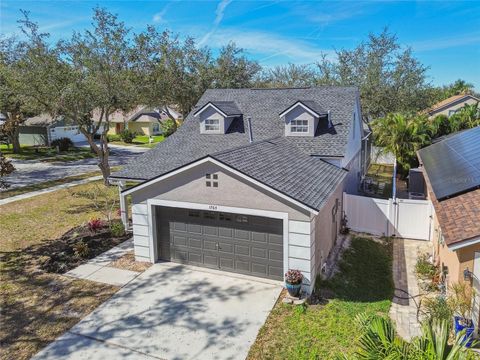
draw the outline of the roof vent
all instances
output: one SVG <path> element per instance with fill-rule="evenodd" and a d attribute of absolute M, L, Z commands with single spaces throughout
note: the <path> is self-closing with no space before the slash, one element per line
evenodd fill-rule
<path fill-rule="evenodd" d="M 247 122 L 249 141 L 251 144 L 253 141 L 253 134 L 251 122 L 251 118 L 249 115 L 247 118 Z"/>
<path fill-rule="evenodd" d="M 328 128 L 330 128 L 334 125 L 332 125 L 331 116 L 331 112 L 329 109 L 327 115 L 328 124 Z"/>

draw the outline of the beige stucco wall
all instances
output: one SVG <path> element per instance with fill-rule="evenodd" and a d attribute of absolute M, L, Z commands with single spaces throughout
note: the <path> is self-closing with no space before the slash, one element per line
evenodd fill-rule
<path fill-rule="evenodd" d="M 141 135 L 146 135 L 148 136 L 153 135 L 153 123 L 149 122 L 129 122 L 128 125 L 129 130 Z"/>
<path fill-rule="evenodd" d="M 344 183 L 340 184 L 319 213 L 315 218 L 315 261 L 311 263 L 315 265 L 315 267 L 311 272 L 316 275 L 320 274 L 321 269 L 335 243 L 340 228 L 342 212 L 343 208 L 342 203 L 342 196 L 344 188 Z M 333 219 L 332 211 L 337 202 L 337 208 L 335 223 Z"/>
<path fill-rule="evenodd" d="M 436 116 L 440 115 L 444 115 L 449 116 L 449 112 L 452 110 L 456 111 L 462 108 L 467 104 L 472 105 L 477 103 L 478 101 L 472 98 L 468 98 L 458 103 L 456 103 L 446 108 L 442 108 L 440 111 L 436 111 L 430 115 L 430 118 L 434 118 Z"/>

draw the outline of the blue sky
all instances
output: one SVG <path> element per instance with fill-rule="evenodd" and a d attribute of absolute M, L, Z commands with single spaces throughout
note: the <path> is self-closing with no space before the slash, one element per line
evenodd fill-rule
<path fill-rule="evenodd" d="M 430 67 L 429 76 L 433 84 L 440 85 L 462 78 L 474 84 L 480 92 L 480 1 L 383 1 L 252 1 L 230 0 L 204 1 L 128 1 L 124 0 L 96 1 L 0 0 L 0 29 L 2 34 L 18 33 L 16 21 L 20 16 L 19 9 L 29 10 L 33 20 L 39 23 L 42 30 L 51 34 L 53 40 L 69 35 L 73 30 L 80 30 L 89 26 L 93 7 L 100 5 L 115 13 L 134 31 L 141 31 L 149 24 L 168 29 L 181 34 L 195 37 L 200 44 L 205 44 L 217 49 L 230 41 L 245 49 L 249 55 L 266 67 L 289 62 L 302 64 L 315 62 L 323 52 L 333 58 L 335 49 L 352 48 L 367 36 L 369 32 L 379 32 L 386 26 L 397 35 L 401 44 L 412 48 L 416 56 L 426 65 Z"/>

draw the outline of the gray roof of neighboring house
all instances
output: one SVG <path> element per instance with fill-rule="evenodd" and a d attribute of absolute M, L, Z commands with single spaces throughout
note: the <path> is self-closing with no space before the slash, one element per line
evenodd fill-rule
<path fill-rule="evenodd" d="M 347 171 L 328 163 L 320 158 L 307 155 L 303 153 L 285 137 L 280 137 L 258 142 L 234 149 L 228 150 L 211 155 L 211 157 L 253 178 L 314 209 L 319 210 L 346 175 Z"/>
<path fill-rule="evenodd" d="M 253 137 L 255 141 L 268 139 L 279 136 L 285 136 L 285 125 L 278 115 L 280 109 L 286 109 L 299 101 L 313 101 L 326 111 L 330 111 L 331 120 L 333 127 L 329 128 L 326 123 L 319 126 L 315 137 L 291 137 L 287 140 L 305 154 L 323 156 L 344 156 L 345 154 L 358 94 L 357 87 L 344 87 L 326 86 L 313 88 L 271 89 L 210 89 L 205 92 L 195 107 L 175 133 L 149 151 L 132 159 L 121 171 L 112 174 L 112 178 L 126 178 L 142 180 L 150 179 L 182 166 L 195 160 L 210 154 L 248 144 L 249 140 L 245 127 L 244 119 L 250 116 L 252 125 Z M 234 119 L 226 134 L 201 134 L 198 119 L 193 114 L 208 103 L 220 101 L 234 102 L 243 115 Z"/>
<path fill-rule="evenodd" d="M 50 114 L 44 113 L 27 119 L 20 125 L 25 126 L 47 126 L 52 125 L 54 124 L 59 125 L 63 124 L 63 118 L 60 116 L 54 119 Z"/>

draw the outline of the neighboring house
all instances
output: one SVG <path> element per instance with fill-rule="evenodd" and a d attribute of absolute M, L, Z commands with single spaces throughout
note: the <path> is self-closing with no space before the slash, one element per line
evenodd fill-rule
<path fill-rule="evenodd" d="M 285 272 L 290 268 L 301 270 L 305 276 L 304 285 L 310 292 L 316 276 L 324 269 L 327 257 L 336 241 L 342 218 L 342 195 L 344 191 L 356 192 L 362 175 L 363 160 L 370 157 L 366 154 L 362 155 L 363 130 L 359 93 L 355 87 L 321 87 L 317 88 L 271 89 L 221 89 L 207 90 L 179 129 L 155 148 L 139 156 L 110 178 L 121 186 L 128 180 L 141 183 L 121 193 L 122 219 L 126 222 L 126 196 L 131 195 L 135 255 L 138 260 L 155 262 L 161 259 L 261 277 L 282 280 Z"/>
<path fill-rule="evenodd" d="M 429 109 L 424 112 L 428 114 L 429 118 L 433 118 L 439 115 L 445 115 L 449 117 L 462 108 L 467 104 L 472 105 L 480 102 L 480 100 L 474 96 L 469 94 L 461 94 L 459 95 L 455 95 L 444 100 L 434 105 Z"/>
<path fill-rule="evenodd" d="M 67 124 L 62 117 L 52 118 L 52 116 L 48 114 L 40 114 L 40 115 L 29 118 L 24 121 L 19 128 L 19 141 L 21 145 L 42 146 L 49 146 L 52 141 L 58 138 L 66 137 L 71 139 L 73 143 L 86 141 L 84 135 L 80 133 L 78 126 Z"/>
<path fill-rule="evenodd" d="M 115 134 L 120 134 L 123 130 L 128 129 L 140 135 L 149 135 L 147 136 L 162 134 L 162 129 L 161 124 L 165 121 L 169 119 L 169 117 L 165 109 L 159 109 L 141 105 L 136 107 L 132 110 L 126 113 L 118 111 L 109 116 L 109 127 L 108 134 L 112 135 Z M 182 115 L 170 107 L 167 108 L 177 122 L 181 122 L 183 118 Z M 94 121 L 98 121 L 98 114 L 94 114 Z"/>
<path fill-rule="evenodd" d="M 475 303 L 476 314 L 474 320 L 477 327 L 479 323 L 480 282 L 480 126 L 451 135 L 439 142 L 420 150 L 418 154 L 419 160 L 422 165 L 429 195 L 434 207 L 434 218 L 433 241 L 434 257 L 446 276 L 446 286 L 466 280 L 473 285 L 476 290 L 477 296 Z"/>

